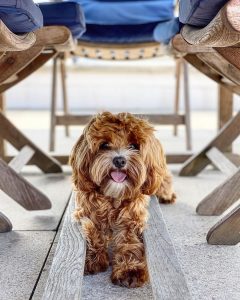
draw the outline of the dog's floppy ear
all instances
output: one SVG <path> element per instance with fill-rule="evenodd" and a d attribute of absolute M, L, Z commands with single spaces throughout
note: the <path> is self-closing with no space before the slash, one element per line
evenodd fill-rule
<path fill-rule="evenodd" d="M 165 157 L 163 149 L 158 139 L 153 135 L 152 134 L 149 138 L 149 139 L 143 148 L 144 154 L 143 152 L 146 168 L 147 166 L 147 177 L 145 182 L 143 185 L 142 190 L 143 194 L 150 195 L 151 195 L 155 194 L 160 187 L 167 172 L 166 160 Z"/>
<path fill-rule="evenodd" d="M 90 149 L 88 144 L 87 137 L 87 133 L 91 124 L 92 124 L 94 120 L 92 119 L 85 129 L 83 133 L 73 148 L 70 157 L 69 162 L 72 167 L 72 180 L 74 184 L 76 189 L 81 190 L 87 192 L 93 191 L 95 187 L 93 183 L 90 178 L 89 172 L 89 168 L 92 157 Z"/>

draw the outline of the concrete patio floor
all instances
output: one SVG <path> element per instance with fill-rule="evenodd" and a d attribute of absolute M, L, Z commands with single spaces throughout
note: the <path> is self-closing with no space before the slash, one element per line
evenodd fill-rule
<path fill-rule="evenodd" d="M 181 165 L 169 165 L 174 175 L 174 184 L 178 199 L 175 205 L 167 206 L 161 205 L 165 220 L 193 299 L 198 300 L 206 299 L 223 300 L 228 299 L 235 300 L 240 299 L 239 275 L 240 265 L 240 245 L 234 246 L 211 246 L 206 243 L 205 235 L 210 228 L 220 217 L 202 217 L 195 215 L 195 207 L 200 200 L 217 186 L 225 177 L 217 171 L 209 168 L 196 177 L 186 178 L 176 176 Z M 65 176 L 55 180 L 50 178 L 46 181 L 42 175 L 33 168 L 27 167 L 24 172 L 27 177 L 36 184 L 40 186 L 43 191 L 49 195 L 53 203 L 53 208 L 48 211 L 26 212 L 0 192 L 0 203 L 1 211 L 10 217 L 14 226 L 14 232 L 0 235 L 0 300 L 12 300 L 41 299 L 42 294 L 53 255 L 54 243 L 64 211 L 68 201 L 71 189 L 70 174 L 70 169 L 65 167 Z M 106 299 L 112 300 L 119 299 L 153 299 L 151 290 L 149 286 L 134 290 L 126 290 L 112 285 L 109 280 L 109 273 L 104 273 L 96 276 L 88 276 L 84 278 L 83 293 L 83 299 L 95 300 Z M 45 150 L 48 149 L 49 112 L 8 111 L 8 116 L 13 119 L 15 124 Z M 199 149 L 216 133 L 216 114 L 212 112 L 192 112 L 193 139 L 194 151 Z M 183 127 L 179 132 L 179 137 L 172 137 L 172 128 L 157 126 L 157 133 L 167 152 L 183 152 L 185 148 L 185 137 Z M 63 127 L 57 130 L 57 144 L 56 153 L 69 153 L 72 146 L 82 129 L 81 127 L 71 128 L 71 137 L 65 138 Z M 240 144 L 238 140 L 233 147 L 240 154 Z M 13 152 L 13 149 L 9 148 L 9 152 Z M 52 181 L 52 185 L 46 184 Z"/>

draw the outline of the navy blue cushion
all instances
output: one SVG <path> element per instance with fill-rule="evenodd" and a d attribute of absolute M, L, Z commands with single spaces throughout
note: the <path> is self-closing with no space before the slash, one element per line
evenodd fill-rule
<path fill-rule="evenodd" d="M 83 41 L 98 43 L 108 43 L 121 44 L 134 43 L 147 42 L 151 42 L 155 41 L 153 36 L 154 28 L 160 23 L 152 23 L 136 25 L 97 25 L 87 24 L 87 30 L 80 39 Z"/>
<path fill-rule="evenodd" d="M 40 3 L 39 6 L 42 12 L 44 21 L 44 26 L 59 25 L 65 26 L 69 28 L 74 38 L 78 38 L 86 31 L 85 25 L 85 21 L 83 13 L 81 8 L 79 4 L 74 1 L 70 1 L 68 2 L 46 3 Z"/>
<path fill-rule="evenodd" d="M 179 17 L 180 21 L 184 24 L 187 24 L 199 27 L 204 27 L 209 24 L 210 21 L 215 17 L 218 12 L 224 5 L 229 0 L 213 0 L 215 1 L 207 0 L 180 0 L 180 10 Z"/>
<path fill-rule="evenodd" d="M 173 17 L 174 4 L 174 0 L 139 0 L 141 1 L 133 0 L 128 1 L 126 0 L 86 0 L 74 0 L 79 3 L 80 3 L 83 9 L 85 16 L 87 24 L 104 25 L 134 25 L 150 23 L 158 22 L 168 20 Z"/>
<path fill-rule="evenodd" d="M 8 28 L 12 31 L 16 33 L 24 33 L 33 31 L 43 26 L 43 17 L 41 12 L 38 6 L 31 0 L 0 0 L 0 18 Z"/>

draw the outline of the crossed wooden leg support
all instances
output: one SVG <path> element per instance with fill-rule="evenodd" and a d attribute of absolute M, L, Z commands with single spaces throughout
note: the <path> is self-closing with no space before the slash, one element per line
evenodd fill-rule
<path fill-rule="evenodd" d="M 13 199 L 15 201 L 27 210 L 42 210 L 51 208 L 51 203 L 49 199 L 31 184 L 18 174 L 24 165 L 30 161 L 41 169 L 44 173 L 55 173 L 62 172 L 61 166 L 57 161 L 46 154 L 25 136 L 0 112 L 0 137 L 13 145 L 17 149 L 21 152 L 7 164 L 4 160 L 0 158 L 0 189 Z M 0 232 L 10 231 L 12 227 L 11 223 L 7 217 L 0 212 Z"/>
<path fill-rule="evenodd" d="M 238 156 L 230 155 L 227 156 L 222 153 L 240 134 L 240 112 L 238 112 L 220 131 L 216 137 L 205 147 L 200 152 L 189 159 L 184 165 L 180 172 L 180 176 L 189 176 L 196 175 L 204 169 L 207 165 L 211 163 L 224 173 L 230 176 L 230 177 L 203 199 L 199 204 L 197 208 L 197 213 L 201 215 L 219 215 L 221 214 L 240 198 L 240 190 L 239 186 L 240 182 L 240 160 Z M 212 244 L 226 244 L 233 245 L 240 242 L 240 205 L 229 213 L 209 230 L 207 237 L 208 242 Z"/>

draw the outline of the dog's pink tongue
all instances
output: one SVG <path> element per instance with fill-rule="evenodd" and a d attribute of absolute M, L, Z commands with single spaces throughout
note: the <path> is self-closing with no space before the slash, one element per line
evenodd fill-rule
<path fill-rule="evenodd" d="M 112 171 L 111 174 L 112 179 L 116 182 L 119 183 L 123 182 L 125 180 L 126 176 L 126 174 L 122 172 L 118 171 Z"/>

